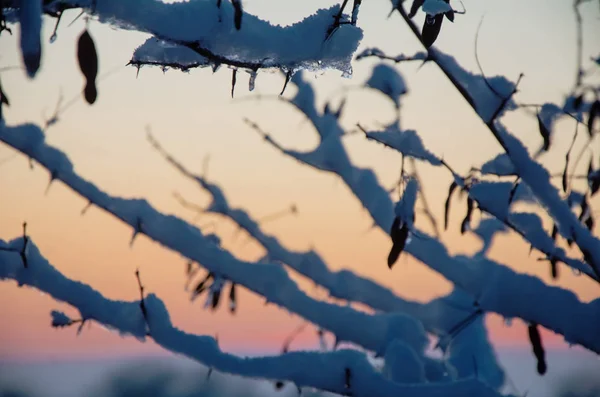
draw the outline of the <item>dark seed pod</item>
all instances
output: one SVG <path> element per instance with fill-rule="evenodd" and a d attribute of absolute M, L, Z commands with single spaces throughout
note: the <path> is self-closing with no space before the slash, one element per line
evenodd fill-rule
<path fill-rule="evenodd" d="M 550 261 L 551 269 L 551 275 L 554 280 L 558 279 L 558 273 L 557 262 L 556 258 L 552 258 Z"/>
<path fill-rule="evenodd" d="M 588 123 L 587 122 L 589 136 L 592 137 L 594 132 L 593 128 L 596 118 L 600 117 L 600 100 L 595 100 L 597 101 L 593 102 L 590 108 L 589 112 Z"/>
<path fill-rule="evenodd" d="M 550 131 L 543 122 L 541 118 L 539 112 L 537 115 L 538 126 L 541 137 L 542 135 L 543 143 L 543 151 L 548 151 L 550 146 Z"/>
<path fill-rule="evenodd" d="M 78 42 L 77 56 L 78 58 L 79 66 L 86 80 L 86 84 L 84 90 L 84 97 L 89 104 L 93 104 L 97 97 L 96 81 L 98 70 L 98 61 L 97 54 L 94 42 L 87 29 L 80 35 Z"/>
<path fill-rule="evenodd" d="M 454 22 L 454 16 L 455 18 L 454 10 L 451 10 L 444 13 L 444 14 L 450 22 Z M 443 0 L 448 4 L 449 4 L 449 0 Z"/>
<path fill-rule="evenodd" d="M 410 11 L 408 15 L 409 18 L 413 18 L 418 10 L 423 4 L 425 0 L 413 0 Z M 400 3 L 402 2 L 399 2 L 399 6 L 401 6 Z"/>
<path fill-rule="evenodd" d="M 393 245 L 388 256 L 388 261 L 387 259 L 388 267 L 391 269 L 399 257 L 403 250 L 405 246 L 409 231 L 407 224 L 403 222 L 397 217 L 396 217 L 393 223 L 390 233 Z"/>
<path fill-rule="evenodd" d="M 8 106 L 10 105 L 9 100 L 2 88 L 1 82 L 0 84 L 0 103 L 5 105 Z"/>
<path fill-rule="evenodd" d="M 234 95 L 234 91 L 236 83 L 237 77 L 237 70 L 235 69 L 233 69 L 232 74 L 231 92 L 231 96 L 233 99 Z"/>
<path fill-rule="evenodd" d="M 462 223 L 461 224 L 461 234 L 465 233 L 467 229 L 467 226 L 470 224 L 473 210 L 474 206 L 474 200 L 468 197 L 467 202 L 467 212 L 465 217 Z"/>
<path fill-rule="evenodd" d="M 583 94 L 581 94 L 576 97 L 575 98 L 573 104 L 575 112 L 576 111 L 578 111 L 581 106 L 583 102 Z"/>
<path fill-rule="evenodd" d="M 200 281 L 194 289 L 193 296 L 197 296 L 201 294 L 206 288 L 206 284 L 215 276 L 212 272 L 209 272 L 205 277 L 204 279 Z"/>
<path fill-rule="evenodd" d="M 235 313 L 237 307 L 236 296 L 236 285 L 235 283 L 231 283 L 230 291 L 229 295 L 230 303 L 230 311 L 231 313 Z"/>
<path fill-rule="evenodd" d="M 432 46 L 436 40 L 440 32 L 444 16 L 444 14 L 438 14 L 434 16 L 427 15 L 426 16 L 421 35 L 422 35 L 422 41 L 425 47 L 428 48 Z"/>
<path fill-rule="evenodd" d="M 558 233 L 558 229 L 556 223 L 554 223 L 551 234 L 551 237 L 553 241 L 557 241 L 556 240 Z"/>
<path fill-rule="evenodd" d="M 542 343 L 541 337 L 538 328 L 537 324 L 533 323 L 528 326 L 528 332 L 530 341 L 532 346 L 533 352 L 537 360 L 537 372 L 541 375 L 545 374 L 547 370 L 547 366 L 545 360 L 545 352 Z"/>
<path fill-rule="evenodd" d="M 450 186 L 447 199 L 446 200 L 445 204 L 444 223 L 444 230 L 447 230 L 448 226 L 449 214 L 451 197 L 453 193 L 457 186 L 456 182 L 454 181 L 453 181 Z"/>

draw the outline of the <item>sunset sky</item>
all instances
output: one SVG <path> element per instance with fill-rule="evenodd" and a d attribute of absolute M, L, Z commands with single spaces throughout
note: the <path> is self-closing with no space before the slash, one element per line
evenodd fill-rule
<path fill-rule="evenodd" d="M 242 259 L 257 260 L 263 250 L 226 220 L 212 215 L 196 216 L 173 199 L 174 190 L 202 206 L 210 197 L 167 165 L 145 140 L 147 125 L 166 148 L 191 170 L 201 173 L 205 156 L 210 155 L 208 178 L 222 187 L 232 205 L 246 208 L 257 220 L 296 204 L 300 214 L 266 222 L 263 228 L 281 239 L 289 249 L 316 249 L 334 270 L 345 268 L 374 279 L 409 299 L 425 300 L 449 292 L 450 286 L 442 277 L 405 255 L 391 272 L 385 264 L 391 241 L 381 230 L 371 228 L 372 220 L 339 178 L 318 172 L 280 155 L 243 123 L 244 116 L 253 120 L 288 147 L 308 149 L 316 144 L 316 135 L 309 123 L 289 106 L 273 100 L 283 85 L 282 75 L 260 72 L 254 92 L 247 92 L 248 75 L 239 74 L 235 100 L 230 98 L 230 73 L 227 69 L 164 73 L 158 68 L 143 68 L 136 80 L 136 68 L 124 66 L 146 35 L 115 30 L 94 21 L 88 26 L 99 53 L 100 73 L 98 101 L 91 107 L 78 97 L 84 83 L 75 58 L 76 40 L 86 23 L 81 19 L 68 26 L 79 10 L 71 10 L 63 16 L 56 43 L 48 44 L 55 20 L 45 19 L 42 68 L 35 80 L 28 80 L 21 69 L 1 72 L 2 84 L 12 104 L 2 110 L 9 125 L 25 122 L 41 123 L 52 115 L 61 91 L 64 104 L 74 100 L 47 133 L 47 141 L 67 152 L 79 173 L 113 195 L 145 198 L 164 213 L 175 214 L 221 236 L 224 245 Z M 80 213 L 86 202 L 59 183 L 54 183 L 45 195 L 49 177 L 38 165 L 30 171 L 27 159 L 0 143 L 0 238 L 7 240 L 20 236 L 22 221 L 28 221 L 28 233 L 49 261 L 67 276 L 91 285 L 109 298 L 131 300 L 139 298 L 134 272 L 139 267 L 145 287 L 165 301 L 176 326 L 193 333 L 217 335 L 224 350 L 245 353 L 276 353 L 285 338 L 303 320 L 277 308 L 263 305 L 263 299 L 242 291 L 238 313 L 234 318 L 223 306 L 215 313 L 203 309 L 203 299 L 192 303 L 184 289 L 186 260 L 141 236 L 130 249 L 131 229 L 95 207 L 81 217 Z M 517 99 L 525 103 L 560 102 L 574 83 L 576 62 L 574 18 L 571 1 L 557 0 L 464 1 L 468 13 L 457 16 L 454 25 L 446 21 L 436 45 L 475 71 L 474 38 L 481 16 L 485 15 L 479 36 L 479 57 L 486 75 L 504 74 L 514 81 L 522 71 L 525 75 Z M 76 317 L 75 310 L 35 291 L 0 281 L 0 359 L 27 359 L 157 354 L 161 348 L 113 334 L 92 323 L 77 338 L 75 329 L 51 329 L 50 310 L 59 309 Z M 416 129 L 429 149 L 462 173 L 499 153 L 501 147 L 435 66 L 412 63 L 396 66 L 407 81 L 410 93 L 402 99 L 401 126 Z M 522 273 L 537 274 L 548 283 L 572 289 L 585 301 L 600 297 L 598 285 L 564 268 L 558 282 L 550 280 L 547 263 L 537 261 L 539 253 L 528 254 L 530 247 L 512 234 L 498 237 L 490 256 Z M 365 1 L 358 21 L 365 35 L 359 50 L 375 45 L 390 55 L 419 51 L 418 43 L 396 13 L 388 19 L 390 1 Z M 375 169 L 383 185 L 392 187 L 399 174 L 400 155 L 355 134 L 344 139 L 354 163 Z M 358 123 L 375 128 L 395 117 L 390 100 L 370 90 L 350 90 L 343 123 L 349 130 Z M 290 24 L 335 1 L 245 0 L 246 11 L 277 23 Z M 341 87 L 360 87 L 377 61 L 369 59 L 355 62 L 352 79 L 343 79 L 337 71 L 307 75 L 316 84 L 319 103 L 330 100 L 337 104 L 342 97 Z M 451 212 L 451 227 L 441 237 L 452 252 L 474 253 L 481 245 L 474 235 L 458 233 L 467 202 L 455 200 Z M 420 164 L 426 197 L 440 221 L 450 179 L 447 171 Z M 526 328 L 518 320 L 507 326 L 502 318 L 489 316 L 492 337 L 499 346 L 527 346 Z M 584 59 L 600 54 L 600 11 L 596 2 L 584 5 Z M 564 154 L 573 135 L 572 119 L 559 122 L 552 153 L 541 159 L 555 173 L 564 167 Z M 540 143 L 536 119 L 520 111 L 508 117 L 510 128 L 534 151 Z M 18 35 L 0 35 L 0 68 L 19 64 Z M 314 329 L 308 328 L 291 348 L 317 347 Z M 561 338 L 549 336 L 549 344 L 562 348 Z M 311 293 L 313 285 L 297 278 Z M 577 153 L 584 143 L 582 138 L 574 145 Z M 428 230 L 428 225 L 421 219 L 419 225 Z M 589 160 L 584 156 L 582 171 Z M 591 206 L 600 209 L 600 201 Z"/>

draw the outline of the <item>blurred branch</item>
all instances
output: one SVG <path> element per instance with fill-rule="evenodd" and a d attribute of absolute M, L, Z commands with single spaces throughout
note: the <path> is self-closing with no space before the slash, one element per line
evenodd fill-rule
<path fill-rule="evenodd" d="M 385 397 L 407 396 L 432 397 L 443 393 L 498 397 L 498 393 L 479 381 L 471 379 L 447 383 L 414 385 L 403 385 L 387 380 L 372 367 L 364 354 L 354 350 L 345 350 L 326 353 L 293 352 L 281 355 L 254 358 L 237 356 L 222 352 L 214 338 L 186 333 L 173 325 L 165 305 L 156 295 L 150 294 L 138 301 L 117 301 L 108 299 L 86 284 L 67 278 L 49 263 L 40 253 L 36 246 L 30 241 L 28 252 L 29 268 L 23 268 L 20 257 L 7 250 L 0 250 L 0 279 L 13 279 L 20 285 L 28 285 L 76 308 L 81 314 L 83 321 L 93 320 L 106 327 L 118 331 L 120 335 L 130 335 L 143 342 L 148 336 L 164 349 L 187 357 L 222 372 L 248 377 L 276 380 L 287 380 L 301 387 L 311 387 L 341 395 L 356 396 L 376 394 Z M 21 237 L 9 242 L 0 241 L 0 247 L 17 250 L 25 244 Z M 53 317 L 59 316 L 62 321 L 54 326 L 64 327 L 76 323 L 62 313 L 54 312 Z M 344 381 L 346 372 L 351 374 L 352 382 L 350 388 Z"/>

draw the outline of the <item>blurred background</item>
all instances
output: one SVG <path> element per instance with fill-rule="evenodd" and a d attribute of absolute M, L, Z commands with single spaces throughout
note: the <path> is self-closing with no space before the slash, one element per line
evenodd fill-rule
<path fill-rule="evenodd" d="M 79 10 L 66 11 L 55 42 L 49 43 L 55 20 L 45 18 L 42 66 L 35 80 L 28 80 L 21 69 L 2 70 L 2 85 L 12 104 L 2 109 L 8 125 L 31 121 L 43 125 L 53 114 L 61 97 L 59 121 L 47 130 L 47 141 L 65 151 L 80 174 L 112 194 L 128 197 L 143 197 L 162 212 L 176 215 L 222 237 L 223 245 L 242 259 L 257 260 L 264 250 L 230 222 L 214 215 L 198 215 L 182 207 L 173 197 L 174 190 L 197 205 L 206 205 L 210 197 L 167 165 L 146 141 L 146 125 L 167 150 L 193 171 L 202 172 L 208 155 L 208 180 L 221 186 L 232 205 L 246 209 L 290 249 L 319 251 L 332 269 L 349 269 L 375 280 L 407 298 L 424 301 L 451 291 L 448 281 L 411 258 L 403 256 L 391 272 L 386 265 L 390 238 L 372 226 L 372 220 L 340 180 L 279 155 L 242 121 L 247 116 L 289 148 L 310 149 L 318 140 L 313 128 L 298 112 L 275 99 L 283 84 L 283 75 L 259 72 L 254 92 L 246 92 L 249 74 L 239 73 L 235 99 L 230 99 L 230 71 L 193 70 L 187 73 L 144 67 L 136 78 L 136 69 L 126 65 L 135 49 L 148 35 L 118 30 L 91 20 L 88 28 L 96 43 L 100 65 L 97 102 L 91 107 L 79 95 L 84 83 L 76 61 L 76 41 L 86 24 L 82 17 L 69 26 Z M 204 310 L 202 301 L 191 302 L 184 289 L 186 260 L 140 236 L 130 249 L 131 230 L 93 207 L 83 216 L 79 215 L 86 202 L 56 182 L 47 191 L 48 173 L 38 167 L 30 170 L 27 159 L 0 144 L 0 239 L 20 237 L 22 221 L 28 221 L 28 233 L 51 263 L 69 277 L 87 283 L 111 299 L 136 300 L 138 293 L 134 272 L 139 267 L 145 287 L 165 301 L 175 325 L 188 332 L 217 335 L 222 349 L 244 355 L 277 354 L 285 338 L 303 321 L 244 291 L 239 291 L 239 311 L 234 317 L 223 307 L 216 312 Z M 251 395 L 273 389 L 271 384 L 253 383 L 258 389 L 235 389 L 246 381 L 226 382 L 227 387 L 204 382 L 204 368 L 170 356 L 155 345 L 121 337 L 93 324 L 76 336 L 76 330 L 50 328 L 50 310 L 61 310 L 76 317 L 75 311 L 37 292 L 3 281 L 0 286 L 0 379 L 7 395 L 137 395 L 178 396 L 212 395 L 217 388 L 224 395 Z M 576 24 L 571 2 L 562 0 L 496 1 L 463 1 L 467 14 L 458 16 L 453 24 L 446 21 L 435 46 L 452 55 L 467 69 L 476 71 L 474 39 L 480 22 L 478 54 L 487 77 L 502 74 L 514 81 L 524 72 L 517 99 L 526 103 L 561 102 L 574 84 L 576 72 Z M 407 82 L 410 93 L 402 99 L 401 126 L 416 129 L 427 147 L 463 174 L 499 153 L 501 148 L 435 65 L 411 63 L 396 66 Z M 577 377 L 600 370 L 598 357 L 564 344 L 562 338 L 548 332 L 542 333 L 548 352 L 549 371 L 544 378 L 537 377 L 524 323 L 488 314 L 487 321 L 492 340 L 518 391 L 541 396 L 563 384 L 586 384 Z M 394 119 L 393 103 L 380 94 L 362 87 L 377 59 L 353 62 L 353 73 L 349 80 L 336 71 L 306 74 L 316 87 L 318 103 L 347 101 L 342 124 L 352 130 L 358 122 L 374 129 Z M 529 253 L 529 246 L 511 233 L 497 236 L 489 256 L 520 272 L 537 275 L 547 283 L 571 289 L 585 302 L 600 297 L 599 286 L 563 267 L 559 281 L 551 280 L 547 264 Z M 363 3 L 358 23 L 365 33 L 360 49 L 376 46 L 391 55 L 420 51 L 419 45 L 397 14 L 387 18 L 392 5 L 386 0 Z M 399 175 L 400 155 L 356 134 L 343 138 L 354 163 L 373 168 L 384 186 L 393 187 Z M 293 23 L 320 9 L 337 3 L 328 0 L 245 0 L 245 10 L 282 26 Z M 482 244 L 473 234 L 458 232 L 467 202 L 453 202 L 449 230 L 440 237 L 452 253 L 474 253 Z M 444 169 L 419 165 L 424 190 L 435 216 L 440 220 L 451 176 Z M 590 57 L 600 55 L 600 11 L 596 1 L 583 5 L 584 66 L 590 66 Z M 566 118 L 557 124 L 552 151 L 539 160 L 553 172 L 561 172 L 575 125 Z M 512 131 L 534 151 L 541 144 L 536 118 L 522 111 L 506 116 Z M 17 28 L 14 35 L 0 35 L 0 68 L 20 65 Z M 309 327 L 293 341 L 292 350 L 318 348 L 316 331 Z M 326 294 L 292 274 L 307 291 L 325 300 Z M 299 214 L 271 217 L 295 204 Z M 577 139 L 574 150 L 579 153 L 586 139 Z M 580 169 L 584 170 L 590 158 L 584 156 Z M 547 231 L 552 223 L 544 217 Z M 431 227 L 421 219 L 423 229 Z"/>

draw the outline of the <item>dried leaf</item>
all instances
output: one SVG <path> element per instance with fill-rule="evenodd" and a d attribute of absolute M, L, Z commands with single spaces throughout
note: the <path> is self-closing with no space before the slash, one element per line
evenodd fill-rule
<path fill-rule="evenodd" d="M 193 297 L 195 297 L 199 295 L 206 289 L 206 285 L 213 277 L 214 276 L 212 272 L 209 272 L 205 277 L 204 279 L 200 281 L 194 289 L 193 293 Z"/>
<path fill-rule="evenodd" d="M 537 116 L 539 132 L 543 139 L 543 146 L 542 150 L 544 151 L 548 151 L 550 146 L 550 131 L 543 122 L 541 118 L 539 113 L 538 112 Z"/>
<path fill-rule="evenodd" d="M 438 14 L 434 16 L 426 15 L 421 35 L 422 35 L 422 41 L 425 47 L 428 48 L 432 46 L 436 40 L 440 32 L 444 16 L 444 14 Z"/>
<path fill-rule="evenodd" d="M 558 277 L 558 273 L 557 262 L 556 258 L 552 258 L 550 261 L 551 269 L 551 275 L 553 279 L 557 279 Z"/>
<path fill-rule="evenodd" d="M 537 324 L 533 323 L 528 326 L 528 331 L 529 337 L 533 350 L 533 352 L 537 360 L 537 372 L 541 375 L 545 374 L 547 367 L 545 360 L 545 354 Z"/>
<path fill-rule="evenodd" d="M 425 0 L 413 0 L 410 11 L 408 15 L 409 18 L 413 18 L 418 10 L 423 4 Z M 399 8 L 401 5 L 399 1 L 399 3 Z"/>
<path fill-rule="evenodd" d="M 474 200 L 470 198 L 468 198 L 467 203 L 467 211 L 466 215 L 461 224 L 461 234 L 464 234 L 467 229 L 468 225 L 470 224 L 473 210 L 474 206 Z"/>
<path fill-rule="evenodd" d="M 581 106 L 583 102 L 583 94 L 581 94 L 576 97 L 575 98 L 573 104 L 575 112 L 576 111 L 578 111 Z"/>
<path fill-rule="evenodd" d="M 213 291 L 211 305 L 212 310 L 215 310 L 218 306 L 218 305 L 220 301 L 221 291 L 220 289 L 218 290 Z"/>
<path fill-rule="evenodd" d="M 408 237 L 409 229 L 407 224 L 403 222 L 397 217 L 396 217 L 393 223 L 392 228 L 390 233 L 392 240 L 393 245 L 388 256 L 388 261 L 387 259 L 388 267 L 391 269 L 399 257 L 403 250 L 405 246 Z"/>
<path fill-rule="evenodd" d="M 84 90 L 84 97 L 89 104 L 93 104 L 97 97 L 96 81 L 98 70 L 98 60 L 95 45 L 93 39 L 86 28 L 79 37 L 77 55 L 80 69 L 86 80 L 86 84 Z"/>
<path fill-rule="evenodd" d="M 595 121 L 600 115 L 600 100 L 595 100 L 597 101 L 593 102 L 590 108 L 589 112 L 588 123 L 587 122 L 589 136 L 592 137 L 594 132 L 593 127 Z"/>
<path fill-rule="evenodd" d="M 1 82 L 0 84 L 0 103 L 7 105 L 5 106 L 10 106 L 9 100 L 2 88 Z"/>
<path fill-rule="evenodd" d="M 237 307 L 236 296 L 236 285 L 235 283 L 231 283 L 230 291 L 229 295 L 230 303 L 230 309 L 231 313 L 235 313 Z"/>
<path fill-rule="evenodd" d="M 598 170 L 594 171 L 592 167 L 592 159 L 590 159 L 590 162 L 588 167 L 587 180 L 591 193 L 591 196 L 594 196 L 600 188 L 600 167 Z"/>
<path fill-rule="evenodd" d="M 447 199 L 446 200 L 445 204 L 444 223 L 444 230 L 447 230 L 448 226 L 451 197 L 452 194 L 458 185 L 457 185 L 455 181 L 453 181 L 450 186 Z"/>
<path fill-rule="evenodd" d="M 454 10 L 450 10 L 445 13 L 444 14 L 450 22 L 454 22 L 454 17 L 455 15 Z M 449 4 L 449 0 L 444 0 L 445 2 Z"/>

